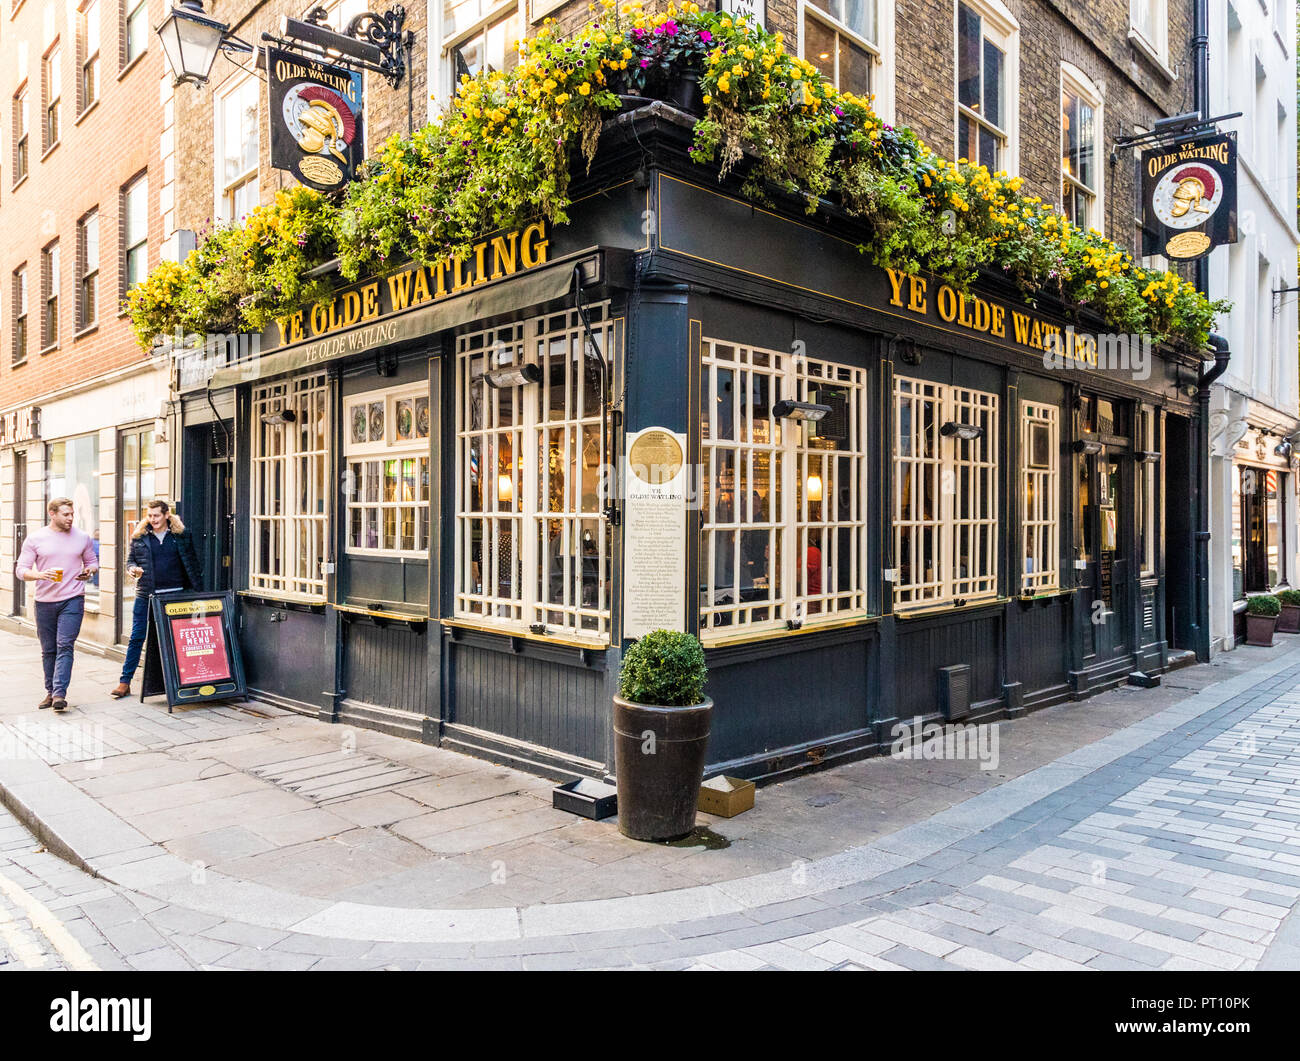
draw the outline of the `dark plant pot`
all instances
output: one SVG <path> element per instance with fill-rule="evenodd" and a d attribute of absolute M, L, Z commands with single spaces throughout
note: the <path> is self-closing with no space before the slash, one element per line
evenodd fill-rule
<path fill-rule="evenodd" d="M 1259 647 L 1272 647 L 1274 632 L 1278 622 L 1278 616 L 1269 616 L 1246 614 L 1246 627 L 1247 631 L 1246 644 Z"/>
<path fill-rule="evenodd" d="M 1283 604 L 1276 628 L 1277 632 L 1294 633 L 1300 633 L 1300 605 L 1293 605 Z"/>
<path fill-rule="evenodd" d="M 668 95 L 668 102 L 680 110 L 696 116 L 702 116 L 704 112 L 703 97 L 698 74 L 691 72 L 682 74 L 671 86 Z"/>
<path fill-rule="evenodd" d="M 713 702 L 709 697 L 699 704 L 679 708 L 636 704 L 615 696 L 613 717 L 619 830 L 630 838 L 649 841 L 662 841 L 683 838 L 694 829 L 698 798 L 705 765 Z"/>

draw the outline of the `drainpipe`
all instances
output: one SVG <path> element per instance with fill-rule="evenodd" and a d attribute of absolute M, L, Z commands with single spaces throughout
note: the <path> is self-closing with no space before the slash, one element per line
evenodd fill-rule
<path fill-rule="evenodd" d="M 1195 0 L 1192 51 L 1194 106 L 1202 119 L 1208 119 L 1210 115 L 1208 64 L 1208 0 Z M 1208 256 L 1203 255 L 1194 262 L 1194 283 L 1197 290 L 1203 294 L 1208 294 Z"/>
<path fill-rule="evenodd" d="M 1208 662 L 1210 644 L 1209 599 L 1210 486 L 1209 475 L 1209 407 L 1212 385 L 1227 369 L 1231 355 L 1228 341 L 1216 333 L 1208 336 L 1208 345 L 1214 356 L 1214 365 L 1207 370 L 1203 365 L 1198 378 L 1194 464 L 1196 471 L 1195 570 L 1195 620 L 1198 628 L 1194 631 L 1195 650 L 1198 660 Z"/>

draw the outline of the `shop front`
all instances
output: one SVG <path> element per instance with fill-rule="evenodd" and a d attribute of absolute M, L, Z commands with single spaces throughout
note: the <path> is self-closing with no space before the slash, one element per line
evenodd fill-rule
<path fill-rule="evenodd" d="M 185 399 L 185 438 L 213 438 L 218 409 L 230 411 L 232 567 L 248 681 L 259 697 L 327 719 L 368 726 L 565 777 L 612 771 L 610 703 L 626 641 L 655 622 L 695 631 L 706 647 L 714 708 L 711 767 L 761 779 L 888 750 L 898 722 L 1008 718 L 1165 668 L 1170 650 L 1170 578 L 1191 582 L 1190 554 L 1166 548 L 1167 535 L 1191 522 L 1169 511 L 1194 497 L 1192 405 L 1184 385 L 1200 358 L 1130 344 L 1097 321 L 1070 320 L 991 277 L 971 290 L 866 264 L 852 221 L 809 219 L 794 205 L 761 211 L 687 159 L 682 130 L 659 104 L 622 117 L 605 132 L 598 164 L 562 227 L 535 225 L 483 239 L 467 256 L 340 288 L 332 302 L 284 318 Z M 629 497 L 640 442 L 650 434 L 657 454 L 680 445 L 683 489 L 660 497 L 652 520 Z M 209 491 L 186 460 L 187 511 L 197 511 Z"/>

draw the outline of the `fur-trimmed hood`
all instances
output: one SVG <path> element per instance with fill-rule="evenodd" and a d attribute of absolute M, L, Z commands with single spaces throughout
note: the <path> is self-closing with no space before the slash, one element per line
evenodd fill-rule
<path fill-rule="evenodd" d="M 173 534 L 178 535 L 184 533 L 185 525 L 175 513 L 171 511 L 168 515 L 168 530 Z M 139 521 L 132 534 L 132 539 L 140 539 L 151 530 L 147 517 Z"/>

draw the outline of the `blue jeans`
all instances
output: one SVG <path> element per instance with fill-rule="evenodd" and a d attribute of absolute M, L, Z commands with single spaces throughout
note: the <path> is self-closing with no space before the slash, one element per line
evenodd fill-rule
<path fill-rule="evenodd" d="M 84 595 L 78 595 L 67 600 L 54 602 L 36 602 L 35 610 L 38 635 L 41 646 L 46 691 L 56 699 L 65 698 L 70 681 L 74 656 L 74 647 L 84 618 Z"/>
<path fill-rule="evenodd" d="M 149 605 L 152 594 L 137 592 L 133 609 L 132 627 L 120 680 L 120 683 L 129 685 L 139 664 L 147 634 L 148 625 Z"/>

